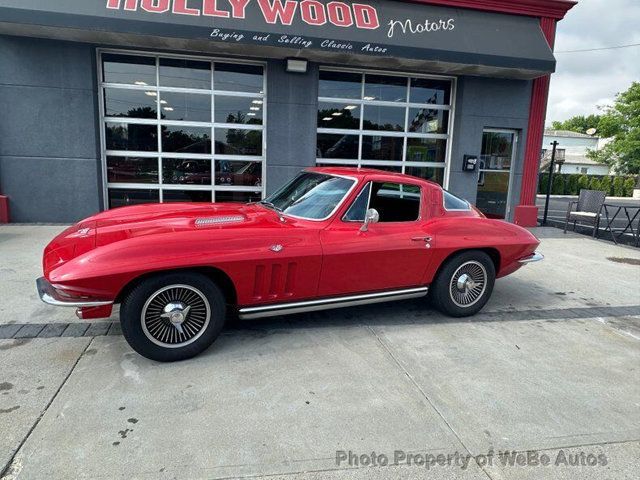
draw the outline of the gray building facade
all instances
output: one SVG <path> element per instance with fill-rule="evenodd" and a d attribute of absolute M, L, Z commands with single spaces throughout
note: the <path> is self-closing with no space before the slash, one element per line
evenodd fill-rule
<path fill-rule="evenodd" d="M 211 4 L 201 0 L 166 2 L 170 9 L 161 13 L 163 2 L 92 0 L 88 2 L 67 1 L 51 9 L 34 2 L 0 1 L 0 194 L 8 197 L 12 222 L 73 222 L 103 209 L 149 201 L 249 201 L 268 195 L 305 167 L 316 165 L 364 166 L 408 173 L 430 179 L 475 204 L 490 216 L 512 220 L 522 199 L 536 82 L 553 70 L 554 59 L 537 16 L 442 6 L 448 2 L 427 2 L 423 5 L 386 1 L 372 3 L 359 22 L 370 27 L 376 14 L 378 27 L 354 30 L 332 24 L 317 31 L 303 19 L 290 25 L 265 23 L 272 1 L 245 4 L 246 18 L 217 17 L 203 18 Z M 349 3 L 305 0 L 293 3 L 311 21 L 357 23 L 357 13 Z M 382 14 L 389 5 L 395 18 L 425 25 L 425 18 L 439 22 L 440 31 L 402 35 L 397 42 L 389 37 L 390 20 Z M 494 40 L 491 33 L 479 45 L 468 44 L 486 22 L 502 31 Z M 245 41 L 198 39 L 203 28 L 211 35 L 244 35 Z M 300 43 L 283 46 L 276 41 L 286 35 Z M 446 22 L 463 31 L 447 38 Z M 351 43 L 351 50 L 320 46 Z M 427 49 L 416 46 L 425 39 L 435 39 Z M 363 49 L 387 51 L 362 55 Z M 214 27 L 196 23 L 214 19 Z"/>

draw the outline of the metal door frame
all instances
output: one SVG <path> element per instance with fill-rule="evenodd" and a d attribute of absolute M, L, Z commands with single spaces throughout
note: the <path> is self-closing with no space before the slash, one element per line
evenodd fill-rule
<path fill-rule="evenodd" d="M 519 136 L 519 130 L 503 128 L 483 128 L 482 135 L 486 133 L 494 133 L 513 134 L 513 139 L 511 153 L 511 159 L 509 171 L 509 176 L 506 209 L 504 219 L 507 220 L 511 212 L 512 203 L 511 198 L 511 194 L 514 180 L 515 164 L 517 156 Z M 478 180 L 481 172 L 508 172 L 504 169 L 501 170 L 483 169 L 478 168 Z M 477 192 L 476 197 L 477 199 Z"/>

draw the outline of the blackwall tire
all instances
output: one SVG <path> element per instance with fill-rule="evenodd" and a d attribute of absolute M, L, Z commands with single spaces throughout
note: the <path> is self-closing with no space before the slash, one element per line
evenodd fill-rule
<path fill-rule="evenodd" d="M 484 251 L 472 250 L 456 254 L 447 260 L 439 271 L 431 289 L 431 298 L 434 306 L 447 315 L 454 317 L 464 317 L 473 315 L 480 311 L 490 298 L 494 286 L 496 273 L 493 261 Z"/>
<path fill-rule="evenodd" d="M 125 297 L 120 308 L 120 318 L 123 334 L 130 346 L 142 356 L 156 361 L 167 362 L 183 360 L 194 357 L 209 347 L 219 335 L 225 323 L 226 308 L 224 296 L 219 288 L 207 277 L 198 273 L 185 272 L 159 275 L 144 280 Z"/>

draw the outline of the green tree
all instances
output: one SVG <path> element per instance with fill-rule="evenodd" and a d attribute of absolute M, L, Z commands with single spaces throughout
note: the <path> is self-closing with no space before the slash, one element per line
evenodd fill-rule
<path fill-rule="evenodd" d="M 599 129 L 601 117 L 600 115 L 592 114 L 587 116 L 582 115 L 578 116 L 575 116 L 564 121 L 556 121 L 552 122 L 552 128 L 555 130 L 566 130 L 584 134 L 591 128 Z"/>
<path fill-rule="evenodd" d="M 578 192 L 578 175 L 569 175 L 567 180 L 566 187 L 566 193 L 570 195 L 576 195 Z"/>
<path fill-rule="evenodd" d="M 618 174 L 629 174 L 636 175 L 640 174 L 640 82 L 633 82 L 628 90 L 617 95 L 613 106 L 604 107 L 599 126 L 601 136 L 612 136 L 613 140 L 600 150 L 591 150 L 586 154 L 589 158 L 608 165 Z"/>
<path fill-rule="evenodd" d="M 581 175 L 578 180 L 578 190 L 583 189 L 588 189 L 589 187 L 589 179 L 587 175 Z"/>
<path fill-rule="evenodd" d="M 600 190 L 601 190 L 605 191 L 607 195 L 611 195 L 611 188 L 612 186 L 611 177 L 607 175 L 602 178 L 600 184 Z"/>
<path fill-rule="evenodd" d="M 555 195 L 560 195 L 564 194 L 564 178 L 559 174 L 555 175 L 554 176 L 552 182 L 552 188 L 551 193 Z"/>

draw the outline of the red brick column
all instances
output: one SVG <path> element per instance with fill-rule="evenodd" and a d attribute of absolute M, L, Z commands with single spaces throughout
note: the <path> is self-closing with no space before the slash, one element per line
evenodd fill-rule
<path fill-rule="evenodd" d="M 514 222 L 519 225 L 527 227 L 537 226 L 537 216 L 538 210 L 535 204 L 543 134 L 549 90 L 550 75 L 534 79 L 533 83 L 528 124 L 527 140 L 525 148 L 523 172 L 520 199 L 520 203 L 515 207 Z M 556 24 L 556 18 L 541 18 L 541 28 L 552 50 L 554 45 Z"/>

